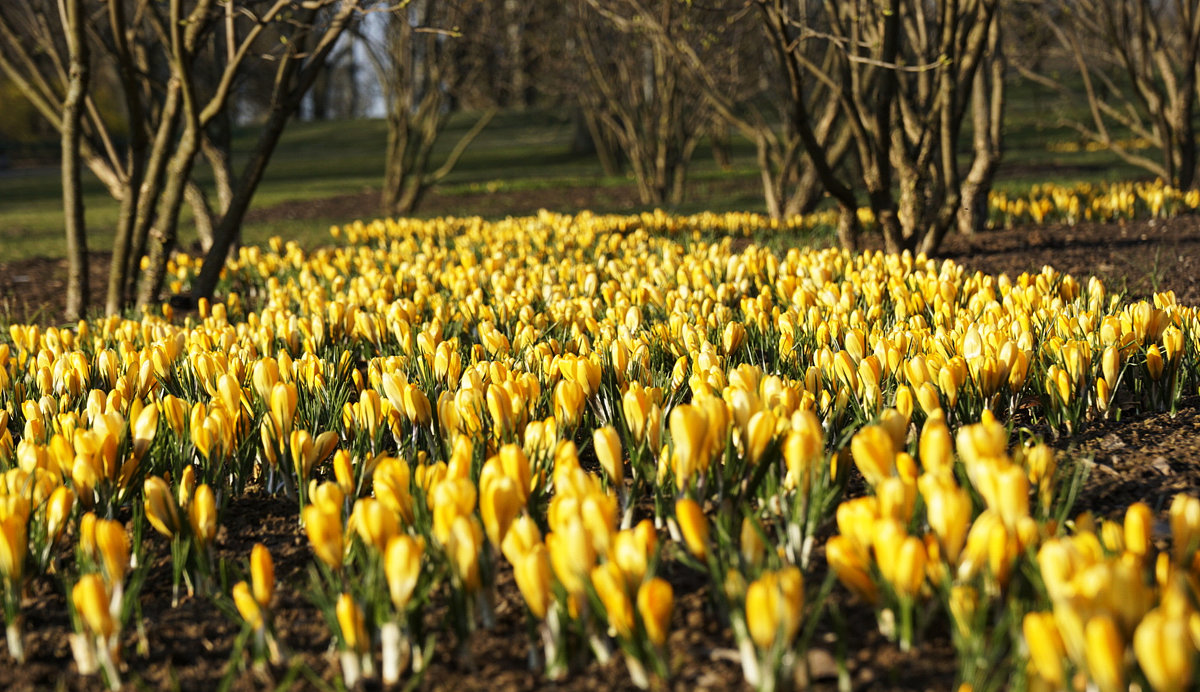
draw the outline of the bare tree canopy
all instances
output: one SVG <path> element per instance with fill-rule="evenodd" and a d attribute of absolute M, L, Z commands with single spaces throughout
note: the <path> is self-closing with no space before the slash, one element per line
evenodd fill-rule
<path fill-rule="evenodd" d="M 689 165 L 702 136 L 712 137 L 717 154 L 734 131 L 753 144 L 766 210 L 776 219 L 808 211 L 830 198 L 839 211 L 839 242 L 856 248 L 867 206 L 888 251 L 934 251 L 951 230 L 972 234 L 986 222 L 988 194 L 1002 155 L 1008 62 L 1004 32 L 1021 29 L 1019 72 L 1065 93 L 1083 93 L 1087 112 L 1070 124 L 1085 138 L 1182 189 L 1198 185 L 1195 119 L 1200 67 L 1200 7 L 1192 0 L 577 0 L 562 2 L 409 0 L 31 0 L 0 4 L 0 89 L 19 92 L 61 141 L 72 316 L 87 309 L 86 240 L 79 173 L 88 169 L 121 205 L 105 306 L 109 314 L 157 300 L 185 206 L 190 206 L 206 257 L 193 291 L 210 297 L 279 137 L 306 97 L 308 114 L 357 113 L 358 84 L 340 85 L 368 63 L 375 72 L 388 129 L 381 200 L 386 214 L 411 214 L 429 188 L 447 176 L 499 108 L 523 109 L 536 102 L 573 109 L 608 173 L 631 170 L 643 204 L 674 204 L 683 199 Z M 234 171 L 230 149 L 234 107 L 251 99 L 263 115 L 259 138 L 240 171 Z M 475 124 L 451 146 L 439 148 L 451 114 L 475 112 Z M 198 165 L 211 169 L 215 192 L 196 183 Z M 316 93 L 309 91 L 327 69 L 350 77 L 326 77 Z M 1060 81 L 1046 65 L 1069 68 Z"/>
<path fill-rule="evenodd" d="M 494 117 L 496 92 L 505 89 L 492 84 L 492 89 L 479 88 L 479 82 L 485 81 L 491 64 L 493 44 L 502 25 L 501 7 L 482 3 L 445 2 L 434 0 L 412 0 L 403 11 L 384 16 L 379 37 L 366 36 L 369 54 L 380 85 L 388 128 L 382 202 L 385 213 L 405 215 L 414 211 L 426 190 L 451 172 L 467 148 Z M 441 165 L 433 169 L 431 162 L 433 151 L 455 107 L 464 104 L 482 106 L 482 115 L 458 141 Z"/>
<path fill-rule="evenodd" d="M 1196 128 L 1194 120 L 1197 97 L 1197 72 L 1200 67 L 1200 9 L 1193 0 L 1031 0 L 1031 7 L 1057 41 L 1060 59 L 1075 68 L 1069 74 L 1080 79 L 1090 118 L 1066 121 L 1088 140 L 1110 150 L 1126 162 L 1139 167 L 1183 190 L 1197 185 Z M 1055 79 L 1036 66 L 1017 63 L 1023 75 L 1063 93 L 1074 95 L 1077 91 L 1063 80 Z M 1144 146 L 1158 151 L 1158 158 L 1140 152 Z"/>
<path fill-rule="evenodd" d="M 775 219 L 811 210 L 823 195 L 815 170 L 808 163 L 796 124 L 792 99 L 803 98 L 816 116 L 815 135 L 836 166 L 848 149 L 849 134 L 837 116 L 839 105 L 825 83 L 811 82 L 806 89 L 793 93 L 784 68 L 767 41 L 763 16 L 744 0 L 716 0 L 708 3 L 687 5 L 677 20 L 689 27 L 687 31 L 674 30 L 663 22 L 655 0 L 617 0 L 608 4 L 619 15 L 633 18 L 641 32 L 656 42 L 681 69 L 720 124 L 732 127 L 754 144 L 768 213 Z M 809 58 L 819 64 L 835 46 L 810 42 L 796 47 L 803 52 L 818 51 Z"/>
<path fill-rule="evenodd" d="M 700 137 L 711 118 L 711 109 L 701 95 L 697 81 L 683 67 L 666 45 L 676 40 L 686 41 L 685 35 L 708 32 L 677 0 L 646 0 L 625 6 L 602 0 L 578 0 L 570 6 L 571 36 L 588 88 L 577 91 L 580 105 L 621 150 L 634 173 L 643 204 L 677 203 L 682 200 L 687 168 Z M 654 16 L 653 28 L 641 20 L 650 13 Z"/>
<path fill-rule="evenodd" d="M 59 12 L 52 0 L 35 0 L 0 5 L 0 70 L 64 138 L 64 156 L 68 156 L 67 140 L 77 141 L 78 157 L 121 205 L 105 307 L 113 315 L 134 299 L 143 307 L 158 298 L 168 255 L 175 246 L 182 204 L 191 199 L 201 230 L 211 228 L 205 265 L 196 287 L 197 295 L 210 295 L 280 134 L 342 34 L 376 4 L 371 0 L 169 0 L 163 3 L 140 0 L 81 0 L 65 5 L 79 10 Z M 272 75 L 267 114 L 258 142 L 236 182 L 228 156 L 229 110 L 244 74 L 263 71 Z M 116 117 L 101 113 L 94 88 L 75 93 L 81 83 L 67 64 L 111 72 L 123 111 Z M 208 200 L 192 181 L 192 170 L 200 154 L 211 164 L 217 184 L 219 208 L 207 220 Z M 137 271 L 146 255 L 150 258 L 147 272 Z M 73 128 L 74 112 L 79 111 L 79 128 Z"/>

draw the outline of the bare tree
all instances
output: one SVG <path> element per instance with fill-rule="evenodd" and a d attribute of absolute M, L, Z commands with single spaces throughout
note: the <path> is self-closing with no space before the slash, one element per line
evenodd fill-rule
<path fill-rule="evenodd" d="M 573 36 L 589 87 L 578 91 L 582 108 L 620 148 L 634 173 L 643 204 L 677 203 L 682 200 L 687 169 L 699 138 L 712 115 L 695 82 L 666 45 L 689 30 L 684 6 L 673 0 L 647 0 L 646 5 L 637 4 L 638 14 L 627 14 L 618 5 L 600 0 L 578 0 L 573 17 Z M 652 12 L 657 26 L 652 34 L 640 19 Z"/>
<path fill-rule="evenodd" d="M 482 6 L 456 1 L 412 0 L 403 11 L 386 16 L 383 40 L 374 42 L 370 53 L 384 98 L 388 131 L 382 201 L 385 212 L 392 214 L 407 214 L 414 211 L 427 190 L 450 173 L 470 145 L 494 117 L 497 110 L 488 103 L 473 126 L 458 140 L 440 166 L 433 168 L 431 162 L 434 149 L 469 82 L 477 77 L 490 57 L 480 49 L 487 50 L 491 28 Z"/>
<path fill-rule="evenodd" d="M 1194 121 L 1200 63 L 1200 9 L 1194 0 L 1033 0 L 1044 25 L 1054 34 L 1060 47 L 1081 80 L 1090 118 L 1065 121 L 1089 141 L 1102 145 L 1127 162 L 1148 171 L 1181 189 L 1197 186 L 1196 125 Z M 1019 64 L 1023 75 L 1073 97 L 1076 93 L 1071 85 Z M 1158 151 L 1158 158 L 1139 152 L 1141 142 Z"/>
<path fill-rule="evenodd" d="M 808 3 L 779 0 L 755 0 L 763 15 L 769 41 L 785 68 L 793 93 L 802 94 L 812 78 L 828 86 L 849 129 L 857 162 L 857 179 L 852 182 L 837 170 L 816 130 L 817 121 L 804 97 L 792 100 L 798 134 L 820 178 L 840 207 L 839 236 L 843 244 L 853 248 L 857 242 L 856 188 L 862 186 L 890 253 L 906 249 L 932 252 L 959 217 L 963 200 L 963 179 L 956 156 L 966 109 L 973 100 L 988 118 L 987 137 L 976 141 L 975 157 L 999 158 L 1002 103 L 989 103 L 1004 91 L 1002 79 L 992 81 L 993 89 L 975 87 L 980 65 L 996 66 L 1000 44 L 993 28 L 997 18 L 998 0 L 903 0 L 839 2 L 829 0 L 806 14 Z M 799 47 L 810 41 L 826 41 L 836 47 L 827 62 L 819 63 Z M 991 177 L 976 175 L 972 195 L 987 194 L 977 188 Z"/>
<path fill-rule="evenodd" d="M 1003 153 L 1003 125 L 1006 100 L 1006 82 L 1007 62 L 1003 48 L 1002 23 L 994 20 L 989 29 L 987 48 L 982 57 L 983 63 L 977 71 L 970 92 L 971 104 L 973 161 L 961 185 L 961 200 L 958 215 L 958 231 L 969 236 L 984 228 L 987 222 L 989 193 Z"/>
<path fill-rule="evenodd" d="M 185 200 L 191 200 L 203 228 L 208 204 L 190 175 L 200 155 L 210 163 L 217 181 L 219 222 L 211 222 L 211 244 L 198 287 L 201 295 L 210 295 L 280 133 L 342 33 L 375 3 L 371 0 L 181 0 L 150 2 L 135 0 L 79 0 L 79 14 L 63 13 L 64 23 L 50 21 L 56 3 L 47 0 L 0 5 L 0 69 L 66 141 L 72 125 L 66 116 L 72 82 L 66 66 L 71 53 L 64 36 L 85 35 L 88 50 L 116 68 L 129 144 L 120 147 L 110 122 L 101 116 L 92 90 L 82 92 L 78 156 L 121 205 L 106 298 L 106 313 L 115 314 L 135 298 L 143 306 L 158 298 L 167 259 L 176 243 L 180 213 Z M 269 114 L 248 163 L 235 184 L 228 155 L 228 110 L 235 84 L 246 71 L 269 68 L 273 75 Z M 143 256 L 150 255 L 150 271 L 138 272 Z"/>
<path fill-rule="evenodd" d="M 832 95 L 829 84 L 812 79 L 795 90 L 787 79 L 786 68 L 764 42 L 763 16 L 747 0 L 723 0 L 687 6 L 693 31 L 673 33 L 660 22 L 652 0 L 618 0 L 623 15 L 635 17 L 641 29 L 660 43 L 687 72 L 721 122 L 709 132 L 731 126 L 756 145 L 756 160 L 761 174 L 764 200 L 769 214 L 776 218 L 811 211 L 824 194 L 815 169 L 808 163 L 791 100 L 804 98 L 815 119 L 814 135 L 834 168 L 839 166 L 850 145 L 850 134 L 838 117 L 839 103 Z M 829 42 L 807 41 L 792 48 L 805 53 L 814 64 L 827 64 L 837 46 Z"/>
<path fill-rule="evenodd" d="M 89 297 L 87 238 L 81 187 L 81 123 L 89 77 L 89 59 L 82 15 L 82 0 L 66 0 L 60 7 L 62 25 L 66 39 L 69 64 L 66 92 L 62 103 L 61 154 L 62 164 L 61 171 L 68 267 L 66 306 L 66 319 L 76 320 L 83 316 Z"/>
<path fill-rule="evenodd" d="M 192 286 L 191 297 L 199 299 L 212 296 L 251 201 L 286 125 L 326 64 L 327 56 L 344 34 L 355 26 L 365 13 L 373 11 L 392 12 L 394 5 L 366 0 L 312 0 L 298 5 L 287 23 L 291 36 L 281 52 L 272 56 L 276 66 L 266 121 L 261 125 L 259 137 L 239 175 L 229 204 L 214 232 L 214 241 Z"/>

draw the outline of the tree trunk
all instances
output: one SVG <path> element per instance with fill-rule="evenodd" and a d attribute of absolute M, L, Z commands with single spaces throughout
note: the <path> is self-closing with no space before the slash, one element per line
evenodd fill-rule
<path fill-rule="evenodd" d="M 839 208 L 837 232 L 839 243 L 841 247 L 852 252 L 858 250 L 858 241 L 861 228 L 856 207 L 847 206 L 839 202 Z"/>
<path fill-rule="evenodd" d="M 186 201 L 193 212 L 193 221 L 198 241 L 202 252 L 206 252 L 212 245 L 216 217 L 204 189 L 193 180 L 189 180 L 186 184 L 184 193 Z"/>
<path fill-rule="evenodd" d="M 505 24 L 504 29 L 508 84 L 507 88 L 508 96 L 506 105 L 523 111 L 530 103 L 530 82 L 525 59 L 525 32 L 520 17 L 526 11 L 526 3 L 516 0 L 504 0 L 504 8 Z"/>
<path fill-rule="evenodd" d="M 61 133 L 62 178 L 66 241 L 69 264 L 66 303 L 66 319 L 73 321 L 83 318 L 89 301 L 88 256 L 81 174 L 81 116 L 89 78 L 88 51 L 85 33 L 85 21 L 80 0 L 66 0 L 62 19 L 69 50 L 69 84 L 63 104 L 63 122 Z"/>
<path fill-rule="evenodd" d="M 727 172 L 732 170 L 732 142 L 730 128 L 728 123 L 714 121 L 708 131 L 714 161 L 721 170 Z"/>
<path fill-rule="evenodd" d="M 159 226 L 151 244 L 148 269 L 141 277 L 137 298 L 137 309 L 143 309 L 157 301 L 162 287 L 167 262 L 176 245 L 180 210 L 186 196 L 192 169 L 198 149 L 198 126 L 193 117 L 184 130 L 170 165 L 158 214 Z"/>
<path fill-rule="evenodd" d="M 419 174 L 407 176 L 406 184 L 393 204 L 391 214 L 398 216 L 411 215 L 417 208 L 425 192 L 428 188 L 418 180 Z"/>
<path fill-rule="evenodd" d="M 243 220 L 288 119 L 295 106 L 287 107 L 282 103 L 272 110 L 239 180 L 228 209 L 220 221 L 214 233 L 213 244 L 206 255 L 200 271 L 193 284 L 191 294 L 193 298 L 211 298 L 224 268 L 228 254 L 240 230 Z"/>
<path fill-rule="evenodd" d="M 122 94 L 129 123 L 129 147 L 126 159 L 126 177 L 124 181 L 109 271 L 105 301 L 105 315 L 119 315 L 125 306 L 126 269 L 134 234 L 141 189 L 146 171 L 148 138 L 146 112 L 136 78 L 137 74 L 126 33 L 125 3 L 111 1 L 108 8 L 115 55 L 122 87 Z"/>
<path fill-rule="evenodd" d="M 764 201 L 768 215 L 773 219 L 779 219 L 784 217 L 783 200 L 784 193 L 782 184 L 783 178 L 771 163 L 770 143 L 764 134 L 760 134 L 755 140 L 756 152 L 756 159 L 760 174 Z"/>
<path fill-rule="evenodd" d="M 784 217 L 788 217 L 812 213 L 821 201 L 825 192 L 821 186 L 819 178 L 814 168 L 810 166 L 803 169 L 800 179 L 794 187 L 792 193 L 788 198 L 783 210 Z"/>
<path fill-rule="evenodd" d="M 232 126 L 229 109 L 222 109 L 218 115 L 212 119 L 206 128 L 201 143 L 202 151 L 212 171 L 217 197 L 217 215 L 222 215 L 233 197 L 233 170 L 231 153 L 232 147 Z"/>
<path fill-rule="evenodd" d="M 411 214 L 423 195 L 427 182 L 424 178 L 427 174 L 428 163 L 441 125 L 438 121 L 445 117 L 441 112 L 440 99 L 434 96 L 434 92 L 427 92 L 426 97 L 439 103 L 429 108 L 423 103 L 416 113 L 400 116 L 404 118 L 420 119 L 420 122 L 397 122 L 389 127 L 389 143 L 384 180 L 383 199 L 385 214 L 400 216 Z"/>
<path fill-rule="evenodd" d="M 404 175 L 406 168 L 402 162 L 405 157 L 405 152 L 408 146 L 409 138 L 406 123 L 401 121 L 394 115 L 388 119 L 388 128 L 385 155 L 385 167 L 381 195 L 381 207 L 384 214 L 391 214 L 401 195 L 401 191 L 405 184 Z"/>
<path fill-rule="evenodd" d="M 126 267 L 130 251 L 130 243 L 136 219 L 136 209 L 138 205 L 138 192 L 140 188 L 140 178 L 144 171 L 144 150 L 138 154 L 131 148 L 129 159 L 130 183 L 127 189 L 127 193 L 121 200 L 108 277 L 105 304 L 105 315 L 111 316 L 120 314 L 125 305 L 125 295 Z"/>
<path fill-rule="evenodd" d="M 170 158 L 170 149 L 174 143 L 179 118 L 180 90 L 179 84 L 173 81 L 162 106 L 159 127 L 150 148 L 150 154 L 138 196 L 134 223 L 122 275 L 121 304 L 129 304 L 134 300 L 142 257 L 146 252 L 150 230 L 156 219 L 156 205 L 162 188 L 164 175 Z M 112 280 L 110 276 L 110 293 L 112 289 Z"/>
<path fill-rule="evenodd" d="M 600 165 L 603 173 L 607 177 L 620 177 L 623 169 L 620 149 L 600 123 L 597 115 L 586 107 L 581 107 L 578 112 L 585 132 Z M 579 142 L 583 134 L 577 127 L 577 135 L 574 141 Z"/>
<path fill-rule="evenodd" d="M 136 306 L 140 311 L 158 300 L 165 274 L 167 261 L 176 246 L 180 211 L 185 200 L 193 166 L 200 147 L 201 123 L 192 71 L 194 55 L 185 34 L 181 0 L 172 0 L 170 4 L 170 30 L 172 79 L 179 87 L 184 128 L 170 161 L 158 213 L 158 227 L 149 254 L 149 266 L 139 281 Z M 204 5 L 198 5 L 193 12 L 199 11 Z"/>
<path fill-rule="evenodd" d="M 308 46 L 307 62 L 301 67 L 295 55 L 289 55 L 276 74 L 271 111 L 239 180 L 228 207 L 214 232 L 213 244 L 206 255 L 200 271 L 195 280 L 190 295 L 192 299 L 211 298 L 225 266 L 229 252 L 238 236 L 251 201 L 288 121 L 299 105 L 300 100 L 313 83 L 326 56 L 352 21 L 356 8 L 354 3 L 344 3 L 331 19 L 314 46 Z M 305 19 L 310 23 L 314 20 L 315 14 L 310 10 Z"/>
<path fill-rule="evenodd" d="M 989 42 L 992 53 L 987 70 L 981 69 L 976 73 L 972 89 L 972 105 L 974 162 L 963 182 L 960 208 L 957 219 L 959 232 L 967 236 L 972 235 L 985 227 L 988 215 L 988 199 L 996 169 L 1001 159 L 1003 148 L 1003 117 L 1006 95 L 1005 72 L 1006 64 L 1000 38 L 1000 21 L 995 21 L 990 29 Z"/>

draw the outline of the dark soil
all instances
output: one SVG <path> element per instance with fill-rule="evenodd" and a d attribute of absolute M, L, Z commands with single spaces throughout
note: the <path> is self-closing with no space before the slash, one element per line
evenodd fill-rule
<path fill-rule="evenodd" d="M 276 669 L 231 669 L 231 652 L 241 625 L 204 598 L 191 598 L 172 609 L 168 544 L 154 535 L 149 553 L 157 556 L 142 595 L 142 625 L 149 652 L 139 653 L 139 634 L 131 627 L 124 637 L 127 689 L 215 689 L 229 672 L 234 690 L 323 689 L 340 676 L 326 624 L 305 593 L 310 553 L 290 502 L 255 494 L 236 499 L 225 512 L 216 548 L 221 559 L 243 566 L 255 541 L 267 544 L 276 562 L 278 631 L 292 657 Z M 1200 219 L 1190 216 L 1167 221 L 1012 229 L 985 233 L 971 239 L 951 237 L 942 254 L 972 269 L 993 273 L 1037 272 L 1047 263 L 1082 280 L 1091 275 L 1101 276 L 1110 290 L 1141 299 L 1159 290 L 1173 289 L 1182 304 L 1200 304 Z M 1052 441 L 1093 465 L 1077 506 L 1110 517 L 1135 500 L 1144 500 L 1161 513 L 1175 492 L 1200 493 L 1200 398 L 1185 398 L 1177 415 L 1161 414 L 1095 422 L 1078 435 Z M 522 689 L 610 690 L 632 688 L 619 655 L 605 665 L 589 664 L 561 682 L 547 682 L 526 670 L 527 638 L 521 599 L 509 572 L 498 577 L 495 628 L 477 631 L 465 645 L 442 628 L 434 661 L 419 687 L 430 690 L 499 690 Z M 954 653 L 944 626 L 932 625 L 917 649 L 904 654 L 879 634 L 872 611 L 836 588 L 832 594 L 843 624 L 834 632 L 827 616 L 814 636 L 809 662 L 816 688 L 836 689 L 835 653 L 844 645 L 856 689 L 951 689 L 954 682 Z M 744 687 L 731 636 L 712 611 L 704 579 L 679 568 L 670 576 L 677 599 L 668 647 L 675 676 L 670 687 L 681 690 L 724 690 Z M 51 576 L 35 580 L 23 605 L 28 662 L 18 666 L 0 649 L 0 690 L 101 689 L 100 680 L 77 677 L 65 636 L 71 631 L 62 586 Z M 64 263 L 53 259 L 0 264 L 0 307 L 11 319 L 55 323 L 62 312 Z M 285 206 L 255 214 L 278 214 L 283 218 L 310 218 L 332 214 L 351 218 L 365 207 L 362 199 L 353 197 Z M 516 213 L 529 213 L 524 192 L 491 201 Z M 98 255 L 92 273 L 93 290 L 100 292 L 108 258 Z M 820 554 L 817 567 L 806 578 L 812 595 L 825 575 Z M 568 199 L 571 207 L 595 204 L 595 190 Z M 434 610 L 427 615 L 433 625 L 444 613 Z"/>

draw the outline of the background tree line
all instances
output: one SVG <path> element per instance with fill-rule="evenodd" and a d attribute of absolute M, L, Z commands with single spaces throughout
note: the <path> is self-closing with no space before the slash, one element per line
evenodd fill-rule
<path fill-rule="evenodd" d="M 1192 0 L 404 0 L 30 0 L 0 5 L 0 128 L 35 138 L 53 133 L 60 152 L 70 269 L 68 312 L 78 317 L 90 303 L 85 269 L 88 249 L 80 185 L 85 170 L 100 180 L 121 209 L 103 308 L 110 314 L 158 300 L 168 257 L 178 241 L 181 213 L 187 206 L 206 257 L 192 297 L 210 296 L 281 134 L 292 118 L 353 118 L 374 112 L 388 122 L 380 205 L 385 214 L 416 211 L 427 189 L 445 177 L 499 109 L 553 108 L 574 114 L 577 147 L 593 151 L 607 174 L 630 173 L 644 204 L 674 204 L 686 195 L 688 166 L 705 137 L 722 158 L 733 133 L 753 144 L 765 209 L 775 218 L 810 211 L 824 201 L 839 210 L 839 240 L 855 248 L 861 232 L 860 206 L 870 208 L 888 250 L 934 251 L 948 232 L 974 233 L 986 223 L 988 193 L 1003 154 L 1006 91 L 1015 79 L 1026 79 L 1086 101 L 1086 116 L 1070 120 L 1079 135 L 1180 188 L 1196 186 L 1197 70 L 1200 66 L 1200 11 Z M 435 159 L 434 151 L 453 112 L 473 112 L 475 124 Z M 235 169 L 230 132 L 247 125 L 258 129 L 258 142 Z M 199 168 L 213 184 L 197 183 Z"/>

